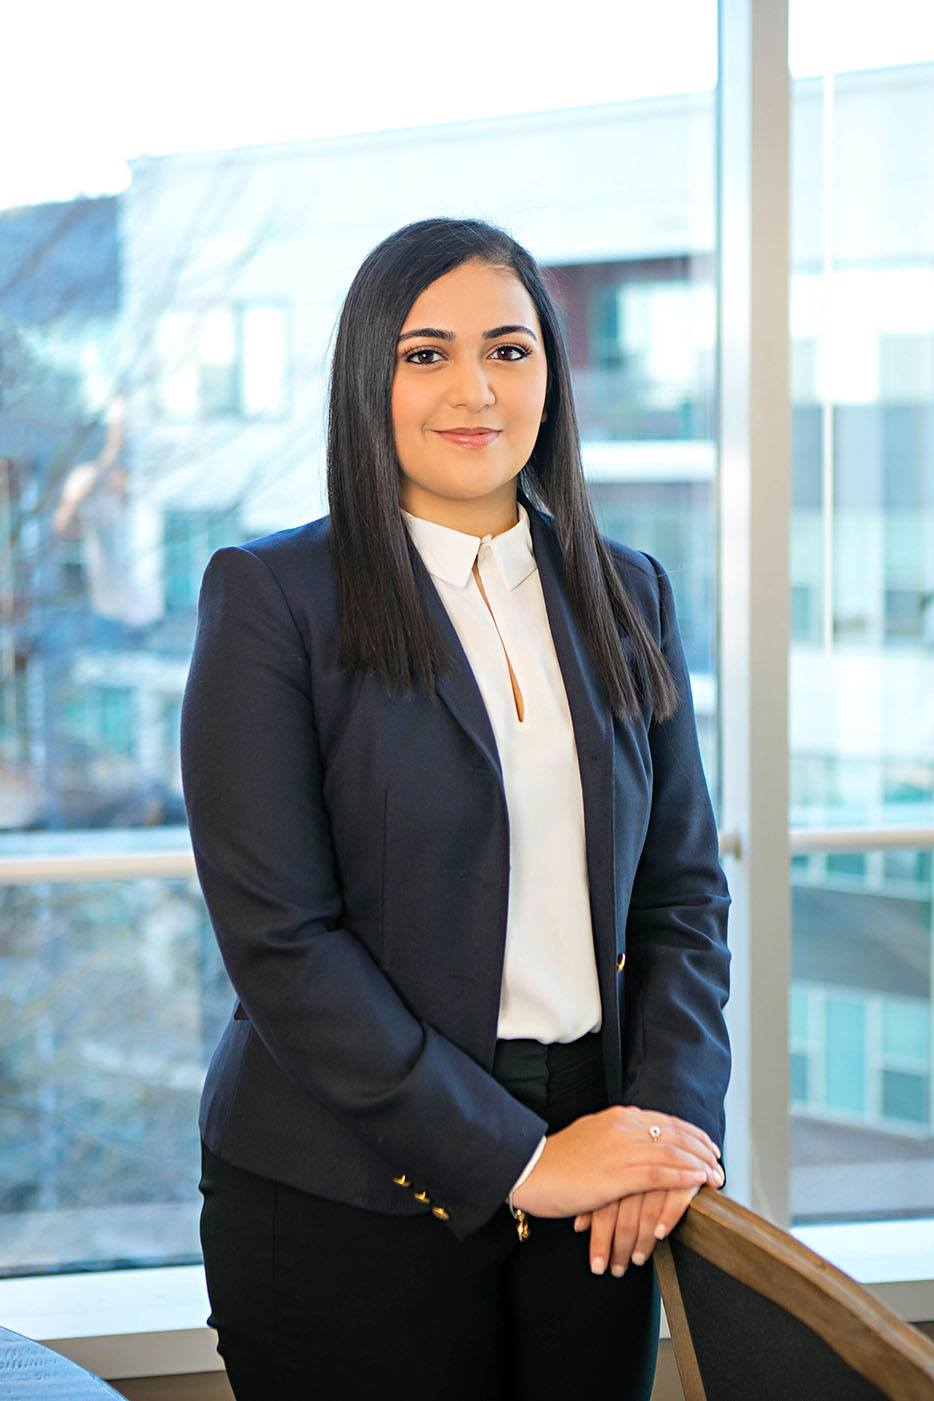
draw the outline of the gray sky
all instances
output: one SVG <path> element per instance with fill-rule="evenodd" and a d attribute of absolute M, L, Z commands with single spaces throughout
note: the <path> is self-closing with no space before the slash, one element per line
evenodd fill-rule
<path fill-rule="evenodd" d="M 713 86 L 716 70 L 716 0 L 560 0 L 514 0 L 507 5 L 394 4 L 381 0 L 349 0 L 324 7 L 319 0 L 167 0 L 143 7 L 137 0 L 34 0 L 9 8 L 4 20 L 4 70 L 0 98 L 0 122 L 7 135 L 0 172 L 0 206 L 120 190 L 128 181 L 127 160 L 135 155 L 294 139 L 623 100 Z M 792 0 L 791 64 L 796 74 L 934 60 L 934 5 L 905 0 Z"/>

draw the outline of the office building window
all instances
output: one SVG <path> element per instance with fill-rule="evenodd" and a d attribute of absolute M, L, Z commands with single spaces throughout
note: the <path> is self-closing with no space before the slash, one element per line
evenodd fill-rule
<path fill-rule="evenodd" d="M 62 740 L 85 748 L 92 753 L 129 756 L 133 753 L 135 729 L 132 690 L 126 687 L 106 686 L 77 686 L 70 684 L 61 689 L 59 702 Z"/>
<path fill-rule="evenodd" d="M 931 851 L 812 852 L 792 862 L 793 932 L 789 1040 L 792 1120 L 792 1201 L 796 1219 L 812 1221 L 922 1213 L 929 1209 L 930 1180 L 922 1164 L 929 1163 L 933 1121 L 929 995 L 934 905 Z"/>
<path fill-rule="evenodd" d="M 795 1113 L 803 1116 L 798 1131 L 814 1140 L 821 1117 L 838 1129 L 844 1125 L 902 1137 L 907 1162 L 915 1159 L 914 1146 L 931 1126 L 930 1027 L 925 999 L 856 992 L 819 984 L 796 983 L 792 985 L 790 1032 L 792 1063 L 792 1105 Z M 899 1150 L 890 1139 L 887 1152 L 898 1155 Z"/>
<path fill-rule="evenodd" d="M 282 305 L 215 306 L 203 312 L 172 310 L 161 315 L 156 332 L 156 372 L 154 386 L 157 411 L 164 419 L 186 421 L 224 419 L 278 419 L 285 413 L 287 388 L 286 319 Z"/>
<path fill-rule="evenodd" d="M 188 612 L 196 608 L 201 577 L 211 554 L 218 548 L 240 542 L 242 536 L 237 509 L 219 511 L 174 509 L 165 511 L 163 524 L 164 593 L 166 610 L 171 613 Z"/>
<path fill-rule="evenodd" d="M 709 257 L 687 255 L 673 258 L 560 265 L 548 269 L 549 280 L 561 307 L 573 371 L 578 410 L 583 438 L 596 441 L 645 440 L 707 440 L 712 438 L 716 319 L 715 285 Z"/>
<path fill-rule="evenodd" d="M 609 483 L 596 481 L 590 484 L 590 492 L 600 524 L 611 538 L 636 545 L 664 563 L 671 576 L 685 648 L 691 671 L 712 676 L 715 671 L 713 601 L 712 483 L 707 482 Z"/>

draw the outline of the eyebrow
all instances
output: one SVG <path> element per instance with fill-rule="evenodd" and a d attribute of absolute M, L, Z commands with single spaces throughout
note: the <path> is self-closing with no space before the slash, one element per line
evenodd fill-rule
<path fill-rule="evenodd" d="M 439 339 L 445 341 L 454 341 L 455 333 L 449 330 L 429 327 L 425 327 L 401 333 L 398 339 L 399 343 L 407 339 L 418 338 Z M 523 332 L 537 342 L 538 338 L 532 329 L 522 324 L 509 324 L 493 328 L 482 333 L 482 339 L 493 339 L 503 335 Z"/>

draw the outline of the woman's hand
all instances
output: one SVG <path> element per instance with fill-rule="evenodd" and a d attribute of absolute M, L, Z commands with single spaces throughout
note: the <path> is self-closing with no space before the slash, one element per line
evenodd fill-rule
<path fill-rule="evenodd" d="M 657 1241 L 667 1236 L 681 1217 L 700 1187 L 694 1186 L 681 1190 L 657 1191 L 633 1194 L 590 1213 L 579 1214 L 573 1223 L 576 1231 L 590 1230 L 590 1266 L 595 1275 L 604 1273 L 608 1263 L 612 1274 L 617 1277 L 624 1275 L 630 1262 L 640 1266 L 648 1259 Z"/>
<path fill-rule="evenodd" d="M 513 1194 L 513 1204 L 532 1215 L 557 1218 L 607 1209 L 597 1235 L 603 1241 L 611 1211 L 618 1213 L 619 1200 L 637 1194 L 695 1191 L 706 1182 L 719 1187 L 723 1180 L 716 1147 L 701 1129 L 672 1116 L 628 1106 L 614 1106 L 595 1114 L 584 1116 L 564 1129 L 547 1137 L 542 1154 L 528 1178 Z"/>

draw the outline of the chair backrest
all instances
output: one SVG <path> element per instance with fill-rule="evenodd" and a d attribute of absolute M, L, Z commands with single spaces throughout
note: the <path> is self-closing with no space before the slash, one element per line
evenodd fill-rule
<path fill-rule="evenodd" d="M 654 1248 L 656 1268 L 686 1401 L 873 1401 L 934 1401 L 934 1343 L 878 1302 L 861 1286 L 788 1234 L 725 1196 L 705 1187 L 696 1197 L 671 1237 Z"/>

